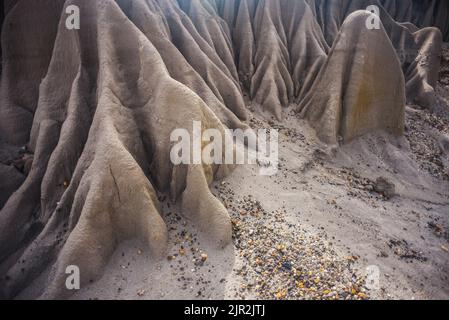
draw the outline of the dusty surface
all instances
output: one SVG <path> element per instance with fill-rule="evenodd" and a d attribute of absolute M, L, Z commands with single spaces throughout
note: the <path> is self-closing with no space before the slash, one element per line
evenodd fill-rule
<path fill-rule="evenodd" d="M 365 10 L 372 0 L 97 0 L 11 0 L 4 3 L 2 15 L 0 109 L 0 298 L 227 298 L 306 299 L 448 298 L 448 184 L 449 124 L 448 51 L 440 51 L 449 33 L 449 3 L 434 0 L 427 10 L 414 0 L 407 6 L 397 0 L 384 0 L 379 3 L 379 28 L 367 28 L 366 21 L 374 16 Z M 201 133 L 211 128 L 222 135 L 225 129 L 272 128 L 280 130 L 280 171 L 272 177 L 260 176 L 257 166 L 237 166 L 191 162 L 179 165 L 170 159 L 175 129 L 184 129 L 193 136 L 193 122 L 201 122 Z M 67 266 L 79 266 L 82 290 L 75 293 L 65 286 Z M 82 24 L 79 29 L 67 28 L 64 12 L 69 3 L 79 6 Z M 372 287 L 372 270 L 379 271 L 380 288 Z"/>

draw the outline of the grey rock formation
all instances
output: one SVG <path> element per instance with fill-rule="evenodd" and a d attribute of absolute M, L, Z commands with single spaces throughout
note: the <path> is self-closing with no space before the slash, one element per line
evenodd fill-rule
<path fill-rule="evenodd" d="M 96 280 L 119 242 L 136 237 L 142 239 L 157 257 L 163 255 L 168 235 L 156 194 L 164 193 L 179 201 L 184 211 L 221 247 L 231 242 L 231 223 L 225 208 L 209 189 L 210 183 L 228 173 L 233 168 L 223 165 L 171 165 L 169 133 L 178 127 L 191 128 L 192 121 L 201 121 L 206 129 L 247 128 L 247 98 L 261 111 L 281 119 L 286 106 L 294 105 L 316 130 L 319 137 L 327 143 L 347 142 L 373 130 L 389 130 L 396 134 L 402 134 L 406 99 L 431 109 L 434 102 L 434 87 L 439 69 L 439 53 L 443 35 L 448 40 L 449 27 L 447 1 L 404 1 L 308 0 L 95 0 L 11 0 L 3 2 L 1 50 L 2 67 L 0 89 L 0 153 L 17 154 L 23 147 L 29 152 L 24 172 L 17 171 L 12 162 L 0 157 L 0 290 L 5 297 L 13 298 L 46 270 L 50 270 L 47 285 L 41 297 L 68 297 L 63 284 L 66 265 L 75 264 L 81 268 L 83 284 Z M 65 28 L 65 8 L 72 4 L 79 6 L 82 18 L 80 31 Z M 363 22 L 371 15 L 363 10 L 373 2 L 380 6 L 381 29 L 367 30 Z"/>

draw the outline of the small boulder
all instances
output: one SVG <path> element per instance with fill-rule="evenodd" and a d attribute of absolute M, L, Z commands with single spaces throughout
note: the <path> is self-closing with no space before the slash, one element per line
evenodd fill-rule
<path fill-rule="evenodd" d="M 377 193 L 382 194 L 385 198 L 390 199 L 395 196 L 395 185 L 391 182 L 385 178 L 381 177 L 378 177 L 376 181 L 374 188 Z"/>

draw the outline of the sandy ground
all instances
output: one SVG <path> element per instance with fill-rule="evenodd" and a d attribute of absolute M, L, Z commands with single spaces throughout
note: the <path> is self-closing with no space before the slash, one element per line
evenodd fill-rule
<path fill-rule="evenodd" d="M 259 175 L 257 166 L 239 166 L 226 180 L 215 183 L 212 190 L 228 207 L 234 226 L 234 243 L 224 249 L 213 247 L 203 233 L 197 230 L 192 222 L 185 219 L 178 208 L 164 199 L 164 218 L 169 228 L 169 251 L 165 260 L 155 261 L 139 242 L 126 242 L 119 247 L 107 267 L 101 279 L 75 293 L 74 299 L 367 299 L 449 299 L 449 182 L 447 153 L 441 151 L 441 139 L 449 136 L 449 128 L 445 111 L 449 110 L 449 84 L 442 81 L 438 88 L 442 105 L 438 117 L 409 105 L 407 109 L 407 130 L 404 138 L 396 138 L 380 133 L 365 137 L 340 148 L 327 147 L 316 140 L 312 130 L 291 111 L 287 112 L 285 122 L 266 121 L 255 115 L 251 121 L 253 128 L 274 127 L 280 131 L 279 173 L 271 177 Z M 379 270 L 379 286 L 371 286 L 366 282 L 372 270 Z M 33 297 L 45 275 L 19 298 Z M 394 195 L 380 189 L 382 180 L 394 184 Z"/>

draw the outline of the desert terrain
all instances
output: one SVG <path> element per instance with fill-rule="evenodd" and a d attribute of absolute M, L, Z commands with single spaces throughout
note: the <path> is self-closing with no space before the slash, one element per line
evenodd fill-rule
<path fill-rule="evenodd" d="M 449 5 L 446 1 L 354 0 L 35 0 L 7 0 L 1 5 L 0 160 L 0 299 L 310 299 L 351 300 L 386 299 L 449 299 Z M 191 134 L 193 122 L 201 122 L 203 131 L 210 130 L 223 134 L 228 130 L 275 130 L 279 133 L 276 174 L 263 175 L 260 170 L 274 163 L 237 164 L 209 163 L 175 165 L 171 159 L 171 132 L 181 128 Z M 81 287 L 71 291 L 66 285 L 68 265 L 80 269 Z M 79 10 L 79 27 L 69 28 L 66 19 Z"/>

